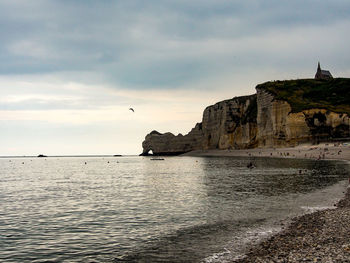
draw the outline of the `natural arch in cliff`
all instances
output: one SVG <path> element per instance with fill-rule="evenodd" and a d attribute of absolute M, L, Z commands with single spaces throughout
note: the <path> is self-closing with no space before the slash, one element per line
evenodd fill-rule
<path fill-rule="evenodd" d="M 144 156 L 154 155 L 154 153 L 152 149 L 150 148 L 146 149 L 145 149 L 142 154 Z"/>

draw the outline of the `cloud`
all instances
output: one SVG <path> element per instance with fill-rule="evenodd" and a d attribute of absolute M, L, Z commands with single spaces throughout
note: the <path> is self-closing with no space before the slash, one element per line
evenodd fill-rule
<path fill-rule="evenodd" d="M 35 74 L 65 72 L 75 72 L 77 76 L 82 72 L 98 72 L 109 82 L 129 88 L 175 88 L 189 82 L 194 82 L 209 74 L 218 74 L 217 66 L 231 70 L 235 69 L 233 60 L 244 60 L 249 50 L 245 45 L 245 41 L 256 40 L 253 52 L 264 53 L 266 38 L 282 32 L 288 33 L 298 28 L 309 27 L 311 35 L 316 28 L 330 28 L 350 20 L 350 4 L 345 1 L 248 1 L 219 1 L 99 1 L 39 1 L 34 3 L 26 1 L 1 2 L 0 9 L 2 36 L 0 74 Z M 288 53 L 294 52 L 292 45 L 281 45 L 281 41 L 277 43 L 266 43 L 278 47 L 283 47 L 283 52 Z M 265 65 L 273 67 L 277 65 L 267 59 Z M 302 37 L 311 41 L 307 31 Z M 324 33 L 321 41 L 327 39 Z M 283 41 L 287 44 L 288 37 Z"/>
<path fill-rule="evenodd" d="M 350 2 L 345 0 L 283 1 L 279 0 L 259 1 L 195 0 L 191 1 L 151 0 L 114 1 L 108 0 L 95 1 L 41 0 L 34 1 L 22 0 L 0 1 L 0 119 L 2 130 L 8 131 L 6 139 L 8 149 L 21 149 L 8 143 L 17 140 L 14 136 L 18 130 L 27 130 L 28 134 L 22 138 L 34 137 L 40 128 L 53 136 L 46 136 L 48 145 L 62 133 L 71 144 L 75 139 L 78 148 L 87 149 L 79 140 L 79 132 L 85 131 L 91 141 L 95 136 L 93 132 L 106 135 L 106 139 L 101 145 L 108 145 L 108 137 L 122 144 L 126 141 L 131 129 L 136 129 L 133 149 L 138 149 L 145 134 L 154 129 L 165 131 L 186 133 L 200 120 L 203 109 L 208 105 L 234 96 L 252 94 L 256 84 L 273 79 L 287 79 L 313 76 L 318 61 L 335 76 L 348 76 L 350 56 L 348 51 L 350 19 Z M 129 107 L 135 108 L 136 114 L 130 115 Z M 120 140 L 113 135 L 112 129 L 119 134 Z M 65 133 L 58 127 L 65 127 Z"/>

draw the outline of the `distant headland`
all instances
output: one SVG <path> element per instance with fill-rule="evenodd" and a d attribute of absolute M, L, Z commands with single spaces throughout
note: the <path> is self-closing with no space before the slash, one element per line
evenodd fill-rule
<path fill-rule="evenodd" d="M 274 147 L 291 147 L 310 142 L 314 144 L 322 142 L 350 140 L 350 78 L 334 78 L 329 71 L 321 69 L 319 62 L 314 79 L 304 79 L 277 81 L 270 81 L 256 86 L 256 94 L 228 99 L 207 107 L 204 111 L 202 121 L 196 125 L 187 135 L 180 134 L 176 136 L 171 133 L 161 133 L 154 131 L 148 134 L 142 144 L 143 148 L 142 155 L 148 155 L 151 150 L 154 155 L 177 155 L 195 150 L 267 148 Z"/>

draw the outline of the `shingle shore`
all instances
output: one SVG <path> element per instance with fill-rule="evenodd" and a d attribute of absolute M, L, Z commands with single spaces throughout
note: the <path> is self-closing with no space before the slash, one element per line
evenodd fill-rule
<path fill-rule="evenodd" d="M 340 200 L 335 209 L 329 209 L 308 214 L 295 218 L 289 227 L 278 234 L 273 236 L 254 247 L 249 250 L 245 258 L 234 261 L 242 263 L 249 262 L 350 262 L 350 189 L 348 186 L 344 199 Z"/>

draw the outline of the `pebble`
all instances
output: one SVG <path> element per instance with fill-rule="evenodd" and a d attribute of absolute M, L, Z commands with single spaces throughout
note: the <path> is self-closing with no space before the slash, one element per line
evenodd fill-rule
<path fill-rule="evenodd" d="M 350 262 L 350 188 L 348 188 L 345 198 L 338 202 L 336 209 L 318 211 L 311 214 L 307 214 L 294 219 L 294 221 L 280 233 L 262 242 L 255 247 L 251 247 L 245 257 L 232 262 L 238 262 L 242 263 L 251 262 L 322 262 L 326 263 L 333 262 Z"/>

